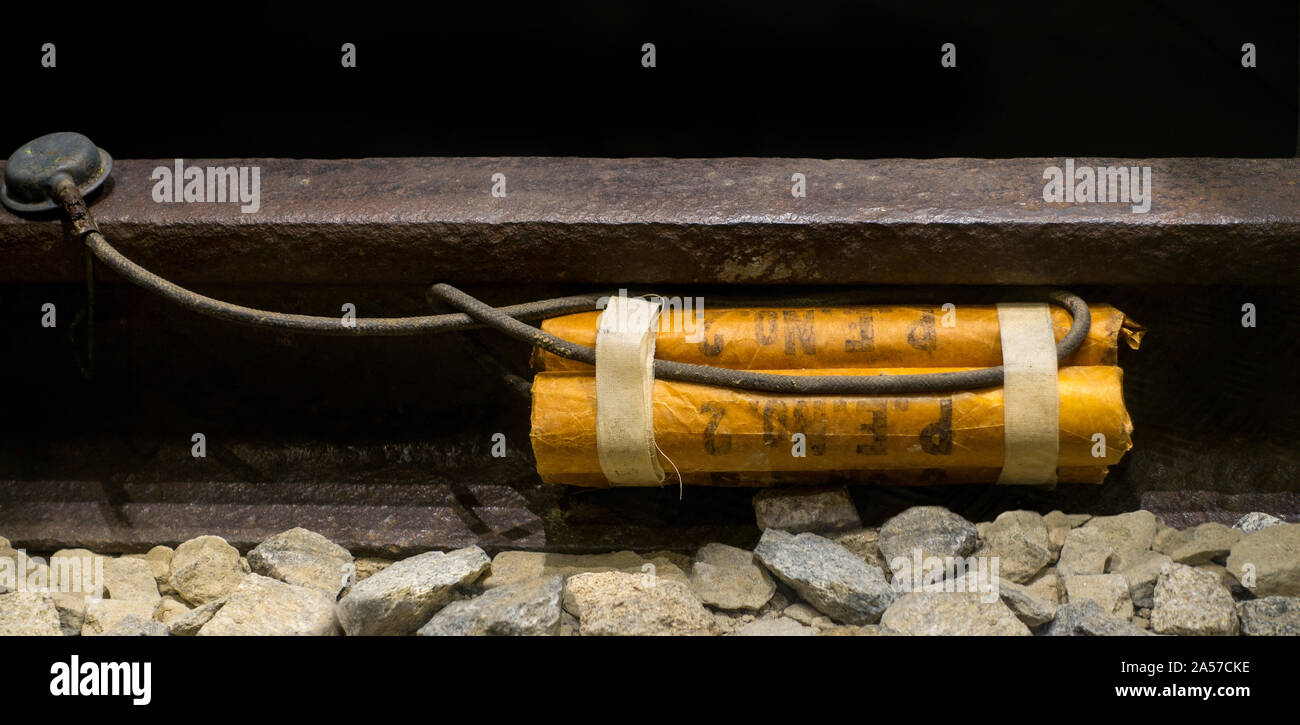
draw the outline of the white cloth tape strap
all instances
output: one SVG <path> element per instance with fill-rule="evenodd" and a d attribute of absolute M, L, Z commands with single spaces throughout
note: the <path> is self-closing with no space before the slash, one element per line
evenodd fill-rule
<path fill-rule="evenodd" d="M 620 295 L 611 297 L 597 324 L 595 374 L 596 396 L 596 440 L 599 463 L 608 482 L 615 486 L 641 486 L 662 484 L 666 475 L 657 458 L 653 422 L 654 350 L 661 304 Z"/>
<path fill-rule="evenodd" d="M 1050 310 L 1047 304 L 1012 304 L 997 304 L 1004 372 L 1003 399 L 1005 456 L 998 483 L 1017 485 L 1055 484 L 1059 459 L 1059 410 L 1060 404 L 1056 349 Z"/>

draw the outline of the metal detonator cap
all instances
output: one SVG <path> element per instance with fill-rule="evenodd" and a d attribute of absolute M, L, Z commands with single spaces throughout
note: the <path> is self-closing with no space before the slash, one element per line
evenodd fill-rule
<path fill-rule="evenodd" d="M 85 136 L 74 132 L 58 132 L 42 136 L 24 145 L 10 156 L 5 168 L 3 185 L 0 189 L 0 202 L 15 212 L 35 212 L 55 209 L 58 205 L 51 195 L 52 188 L 63 176 L 71 179 L 84 197 L 99 188 L 108 177 L 112 168 L 112 157 Z"/>

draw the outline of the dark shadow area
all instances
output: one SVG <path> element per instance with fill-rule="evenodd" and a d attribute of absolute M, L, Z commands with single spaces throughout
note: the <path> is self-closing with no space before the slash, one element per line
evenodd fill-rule
<path fill-rule="evenodd" d="M 220 4 L 161 3 L 151 10 L 107 4 L 60 5 L 60 23 L 40 4 L 8 8 L 0 59 L 11 93 L 20 95 L 4 122 L 6 149 L 52 130 L 75 130 L 112 142 L 119 158 L 303 157 L 559 155 L 566 156 L 762 156 L 814 158 L 1080 156 L 1294 156 L 1297 124 L 1297 8 L 1295 3 L 1136 2 L 1051 3 L 1035 2 L 980 3 L 837 0 L 793 3 L 679 0 L 630 2 L 458 3 L 379 0 L 372 2 L 290 2 L 258 5 L 256 12 Z M 57 47 L 57 67 L 41 68 L 41 46 L 50 41 Z M 342 67 L 343 43 L 356 45 L 356 68 Z M 1242 68 L 1244 43 L 1256 45 L 1256 67 Z M 642 67 L 644 43 L 655 44 L 655 68 Z M 955 45 L 955 68 L 941 65 L 946 42 Z"/>

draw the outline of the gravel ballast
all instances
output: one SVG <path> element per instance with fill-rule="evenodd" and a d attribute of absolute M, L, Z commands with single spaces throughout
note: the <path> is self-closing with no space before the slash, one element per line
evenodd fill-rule
<path fill-rule="evenodd" d="M 476 546 L 391 559 L 356 555 L 306 528 L 288 529 L 243 553 L 218 536 L 206 536 L 119 557 L 75 548 L 43 556 L 6 545 L 0 565 L 0 635 L 93 636 L 353 635 L 492 636 L 842 636 L 880 635 L 927 636 L 1300 636 L 1300 525 L 1254 511 L 1231 527 L 1213 523 L 1177 530 L 1146 510 L 1098 517 L 1060 512 L 1007 511 L 978 524 L 938 506 L 910 507 L 873 528 L 863 527 L 844 488 L 801 495 L 769 493 L 756 497 L 757 520 L 791 525 L 756 530 L 752 549 L 714 542 L 690 552 L 620 550 L 578 555 L 505 550 L 490 556 Z M 18 563 L 28 579 L 13 576 Z"/>

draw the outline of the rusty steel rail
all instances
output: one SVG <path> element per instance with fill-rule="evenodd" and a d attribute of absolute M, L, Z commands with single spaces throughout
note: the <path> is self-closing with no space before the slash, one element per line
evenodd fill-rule
<path fill-rule="evenodd" d="M 1063 165 L 1064 159 L 811 160 L 791 159 L 388 158 L 345 161 L 273 159 L 185 160 L 187 166 L 256 166 L 260 169 L 261 209 L 244 215 L 236 203 L 162 203 L 153 201 L 151 172 L 172 160 L 122 160 L 92 206 L 102 230 L 130 259 L 178 283 L 238 283 L 425 284 L 440 280 L 463 284 L 483 282 L 847 284 L 1287 284 L 1300 280 L 1300 159 L 1076 159 L 1078 166 L 1151 166 L 1153 187 L 1150 211 L 1141 215 L 1122 203 L 1048 203 L 1043 200 L 1044 168 Z M 27 220 L 6 211 L 0 213 L 0 282 L 75 281 L 84 274 L 79 248 L 66 242 L 55 216 Z M 807 176 L 807 198 L 791 196 L 793 173 Z M 492 196 L 493 174 L 504 174 L 506 197 Z"/>

